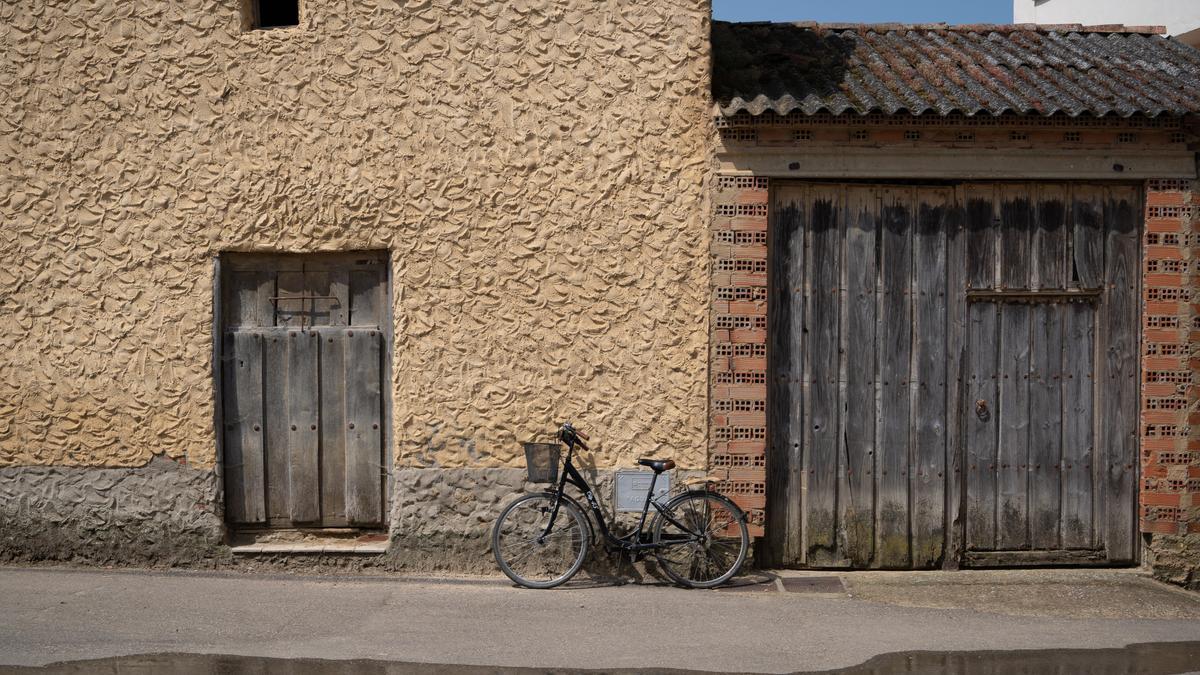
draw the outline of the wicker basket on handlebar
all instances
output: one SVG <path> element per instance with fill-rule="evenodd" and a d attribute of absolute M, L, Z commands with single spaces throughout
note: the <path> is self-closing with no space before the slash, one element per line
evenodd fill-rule
<path fill-rule="evenodd" d="M 556 483 L 558 478 L 561 448 L 557 443 L 531 443 L 524 443 L 528 475 L 528 481 L 532 483 Z"/>

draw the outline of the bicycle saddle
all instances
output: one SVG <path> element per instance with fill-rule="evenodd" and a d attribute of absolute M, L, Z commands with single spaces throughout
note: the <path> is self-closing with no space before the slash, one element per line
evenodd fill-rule
<path fill-rule="evenodd" d="M 675 462 L 672 460 L 662 460 L 647 458 L 640 458 L 637 460 L 639 465 L 650 467 L 654 472 L 658 473 L 675 468 Z"/>

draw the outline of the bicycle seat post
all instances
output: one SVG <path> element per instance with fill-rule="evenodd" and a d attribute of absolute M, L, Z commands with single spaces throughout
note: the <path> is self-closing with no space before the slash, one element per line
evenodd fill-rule
<path fill-rule="evenodd" d="M 651 483 L 644 502 L 643 507 L 638 526 L 636 531 L 639 537 L 642 533 L 647 516 L 649 507 L 654 494 L 655 485 L 660 472 L 654 471 L 651 477 Z"/>

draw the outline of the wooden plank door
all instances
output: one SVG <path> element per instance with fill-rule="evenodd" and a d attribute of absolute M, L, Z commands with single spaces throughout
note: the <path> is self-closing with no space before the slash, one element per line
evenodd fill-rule
<path fill-rule="evenodd" d="M 1097 479 L 1098 444 L 1096 420 L 1097 398 L 1106 395 L 1096 387 L 1095 362 L 1098 296 L 979 297 L 970 301 L 966 377 L 967 402 L 964 422 L 967 486 L 966 544 L 969 558 L 979 563 L 1064 562 L 1106 559 L 1102 541 L 1094 530 L 1093 505 L 1105 489 Z M 1010 554 L 980 555 L 984 551 Z"/>
<path fill-rule="evenodd" d="M 768 412 L 768 540 L 775 563 L 827 567 L 928 567 L 940 563 L 944 552 L 948 380 L 946 352 L 953 338 L 948 323 L 949 256 L 959 223 L 951 189 L 942 187 L 794 184 L 775 190 L 772 235 Z"/>
<path fill-rule="evenodd" d="M 971 184 L 960 187 L 967 220 L 967 328 L 960 424 L 963 450 L 963 562 L 974 566 L 1076 563 L 1129 563 L 1135 559 L 1134 526 L 1137 443 L 1137 319 L 1140 193 L 1136 187 L 1075 184 Z"/>
<path fill-rule="evenodd" d="M 387 325 L 386 255 L 376 253 L 281 255 L 228 254 L 222 258 L 222 404 L 226 518 L 233 525 L 285 527 L 382 526 L 386 508 L 385 405 Z"/>
<path fill-rule="evenodd" d="M 769 240 L 767 509 L 766 552 L 773 564 L 825 567 L 924 568 L 963 563 L 971 565 L 1133 561 L 1137 425 L 1138 187 L 1113 185 L 987 183 L 946 186 L 773 183 Z"/>

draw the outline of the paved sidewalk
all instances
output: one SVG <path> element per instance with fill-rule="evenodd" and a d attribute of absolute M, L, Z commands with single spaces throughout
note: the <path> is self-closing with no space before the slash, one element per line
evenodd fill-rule
<path fill-rule="evenodd" d="M 584 582 L 554 591 L 525 591 L 497 579 L 433 579 L 263 576 L 228 573 L 104 571 L 45 568 L 0 568 L 0 665 L 28 665 L 133 654 L 175 652 L 301 658 L 390 660 L 431 663 L 554 668 L 674 668 L 702 670 L 780 672 L 847 667 L 881 654 L 911 650 L 984 650 L 1108 648 L 1137 643 L 1200 640 L 1200 596 L 1154 583 L 1128 571 L 1062 571 L 926 573 L 785 573 L 741 590 L 689 591 L 658 585 L 601 585 Z"/>

